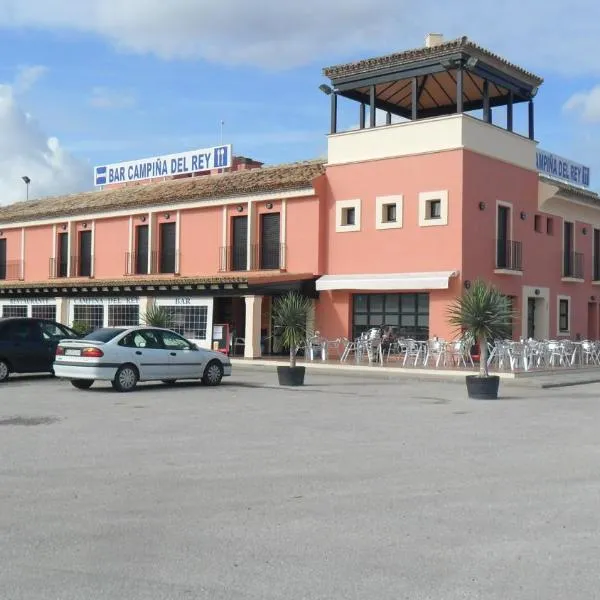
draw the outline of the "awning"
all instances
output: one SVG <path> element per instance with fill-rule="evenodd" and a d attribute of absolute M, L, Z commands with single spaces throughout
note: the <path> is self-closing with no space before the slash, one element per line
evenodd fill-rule
<path fill-rule="evenodd" d="M 391 274 L 332 275 L 324 275 L 316 281 L 316 291 L 337 290 L 419 290 L 448 289 L 450 278 L 457 275 L 458 271 L 446 271 L 442 272 L 401 273 Z"/>

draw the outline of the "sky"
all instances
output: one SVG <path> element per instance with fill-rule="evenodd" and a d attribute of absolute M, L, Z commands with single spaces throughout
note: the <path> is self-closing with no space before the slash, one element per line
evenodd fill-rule
<path fill-rule="evenodd" d="M 231 0 L 0 0 L 0 199 L 0 205 L 25 199 L 26 188 L 21 176 L 30 176 L 30 198 L 92 189 L 93 166 L 218 145 L 223 120 L 223 142 L 233 144 L 235 153 L 271 164 L 324 157 L 329 120 L 329 99 L 317 88 L 324 80 L 322 67 L 422 46 L 426 33 L 440 32 L 448 39 L 464 36 L 546 79 L 536 98 L 536 136 L 542 148 L 592 167 L 592 187 L 600 189 L 600 63 L 597 46 L 600 29 L 600 3 L 596 0 L 503 0 L 461 0 L 460 5 L 444 0 L 378 0 L 376 6 L 363 0 L 257 0 L 250 2 Z M 357 125 L 357 106 L 344 106 L 340 126 L 347 128 Z"/>

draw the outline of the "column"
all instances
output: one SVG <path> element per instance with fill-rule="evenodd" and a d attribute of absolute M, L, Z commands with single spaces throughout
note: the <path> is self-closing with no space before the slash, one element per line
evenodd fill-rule
<path fill-rule="evenodd" d="M 360 129 L 364 129 L 365 127 L 366 113 L 366 106 L 363 101 L 360 103 L 359 122 L 359 127 Z"/>
<path fill-rule="evenodd" d="M 529 102 L 528 110 L 529 132 L 529 139 L 533 140 L 535 139 L 534 124 L 534 106 L 533 99 L 530 99 Z"/>
<path fill-rule="evenodd" d="M 316 300 L 311 300 L 310 302 L 311 306 L 310 310 L 307 316 L 306 325 L 306 330 L 308 335 L 312 335 L 316 330 Z"/>
<path fill-rule="evenodd" d="M 337 134 L 337 105 L 338 97 L 336 92 L 331 93 L 331 123 L 330 134 Z"/>
<path fill-rule="evenodd" d="M 507 109 L 507 130 L 511 132 L 513 131 L 513 113 L 514 95 L 512 91 L 510 91 L 508 100 Z"/>
<path fill-rule="evenodd" d="M 376 90 L 375 85 L 371 85 L 370 88 L 370 127 L 375 129 L 376 125 Z"/>
<path fill-rule="evenodd" d="M 490 123 L 492 122 L 491 115 L 490 101 L 489 90 L 489 82 L 486 78 L 483 83 L 483 117 L 485 122 Z"/>
<path fill-rule="evenodd" d="M 463 113 L 463 84 L 464 72 L 462 66 L 458 66 L 457 73 L 456 75 L 457 79 L 457 113 Z"/>
<path fill-rule="evenodd" d="M 418 104 L 418 95 L 417 78 L 413 76 L 411 84 L 411 97 L 412 95 L 411 104 L 411 120 L 417 120 Z"/>
<path fill-rule="evenodd" d="M 262 305 L 262 296 L 245 296 L 246 311 L 245 322 L 245 333 L 244 358 L 261 358 L 261 327 Z"/>
<path fill-rule="evenodd" d="M 56 320 L 60 323 L 69 326 L 72 324 L 69 321 L 69 299 L 65 297 L 55 297 L 56 305 Z"/>
<path fill-rule="evenodd" d="M 144 324 L 144 319 L 146 314 L 148 310 L 154 303 L 154 297 L 142 296 L 139 299 L 139 320 L 140 324 Z"/>

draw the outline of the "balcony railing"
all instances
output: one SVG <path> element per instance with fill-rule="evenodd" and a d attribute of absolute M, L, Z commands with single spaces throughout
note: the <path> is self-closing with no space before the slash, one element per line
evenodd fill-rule
<path fill-rule="evenodd" d="M 94 256 L 79 256 L 75 255 L 70 257 L 68 261 L 63 259 L 55 258 L 50 258 L 49 263 L 49 277 L 52 279 L 56 278 L 77 277 L 92 277 L 94 269 Z"/>
<path fill-rule="evenodd" d="M 3 263 L 0 263 L 0 280 L 24 280 L 23 260 L 9 260 Z"/>
<path fill-rule="evenodd" d="M 496 246 L 497 250 L 496 255 L 496 269 L 514 271 L 522 271 L 522 243 L 517 241 L 502 239 L 496 239 Z"/>
<path fill-rule="evenodd" d="M 153 263 L 149 263 L 150 256 L 147 252 L 143 253 L 133 253 L 127 252 L 125 255 L 125 275 L 144 275 L 148 274 Z"/>
<path fill-rule="evenodd" d="M 220 248 L 220 253 L 219 272 L 244 271 L 248 269 L 248 255 L 246 247 L 238 248 L 240 247 L 226 246 Z"/>
<path fill-rule="evenodd" d="M 600 257 L 594 258 L 593 277 L 593 281 L 597 282 L 600 281 Z"/>
<path fill-rule="evenodd" d="M 256 244 L 252 246 L 252 269 L 257 270 L 285 270 L 285 264 L 286 244 L 279 244 L 275 246 L 269 245 L 262 245 Z"/>
<path fill-rule="evenodd" d="M 248 256 L 246 248 L 237 248 L 230 246 L 220 247 L 220 253 L 219 272 L 231 272 L 251 270 L 285 270 L 286 266 L 286 244 L 280 244 L 274 247 L 256 244 L 251 246 L 250 263 L 248 266 Z"/>
<path fill-rule="evenodd" d="M 584 256 L 582 253 L 574 252 L 564 252 L 563 261 L 563 277 L 567 278 L 580 279 L 584 279 Z"/>

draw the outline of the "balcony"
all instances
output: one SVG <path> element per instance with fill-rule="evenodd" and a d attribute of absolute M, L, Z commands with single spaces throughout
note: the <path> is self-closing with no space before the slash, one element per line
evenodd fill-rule
<path fill-rule="evenodd" d="M 19 280 L 24 280 L 23 260 L 9 260 L 3 263 L 0 263 L 0 280 L 6 280 L 10 281 Z"/>
<path fill-rule="evenodd" d="M 522 273 L 522 243 L 517 241 L 502 239 L 496 239 L 496 271 L 505 272 Z"/>
<path fill-rule="evenodd" d="M 125 253 L 125 275 L 170 274 L 178 274 L 179 268 L 180 252 L 168 251 L 163 252 L 157 251 L 137 253 Z"/>
<path fill-rule="evenodd" d="M 219 272 L 233 272 L 251 270 L 285 270 L 286 266 L 286 244 L 280 244 L 275 247 L 255 244 L 250 247 L 251 252 L 250 257 L 250 268 L 248 269 L 247 248 L 237 248 L 230 246 L 220 247 L 220 255 Z"/>
<path fill-rule="evenodd" d="M 49 261 L 49 279 L 72 277 L 93 277 L 94 256 L 79 256 L 75 255 L 70 257 L 68 261 L 57 258 L 51 258 Z"/>
<path fill-rule="evenodd" d="M 584 280 L 584 257 L 583 253 L 573 252 L 565 252 L 563 256 L 563 279 Z"/>

